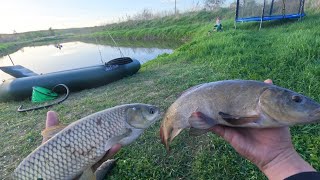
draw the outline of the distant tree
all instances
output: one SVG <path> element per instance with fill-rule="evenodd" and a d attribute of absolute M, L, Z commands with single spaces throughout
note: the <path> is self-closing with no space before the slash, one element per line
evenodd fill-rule
<path fill-rule="evenodd" d="M 147 20 L 152 19 L 153 16 L 152 12 L 148 9 L 144 9 L 142 13 L 142 15 L 143 19 Z"/>
<path fill-rule="evenodd" d="M 205 0 L 204 4 L 205 8 L 209 8 L 207 9 L 212 10 L 222 7 L 220 6 L 225 3 L 226 0 Z"/>
<path fill-rule="evenodd" d="M 318 0 L 309 0 L 305 2 L 305 7 L 309 9 L 318 10 L 320 10 L 320 1 Z"/>
<path fill-rule="evenodd" d="M 204 8 L 202 6 L 200 3 L 200 1 L 196 1 L 198 2 L 193 2 L 191 10 L 192 11 L 194 12 L 199 11 Z"/>
<path fill-rule="evenodd" d="M 133 20 L 149 20 L 153 18 L 154 17 L 152 12 L 148 9 L 142 9 L 144 10 L 140 13 L 137 13 L 137 14 L 133 16 Z"/>
<path fill-rule="evenodd" d="M 242 11 L 242 15 L 243 17 L 248 16 L 257 16 L 261 15 L 262 9 L 263 4 L 259 3 L 258 4 L 256 0 L 243 0 L 243 3 L 240 3 L 241 11 Z"/>
<path fill-rule="evenodd" d="M 125 15 L 126 17 L 126 21 L 131 21 L 131 16 L 127 14 Z"/>
<path fill-rule="evenodd" d="M 229 9 L 235 9 L 237 5 L 237 3 L 235 2 L 231 3 L 230 2 Z"/>
<path fill-rule="evenodd" d="M 52 27 L 51 27 L 48 29 L 49 33 L 50 36 L 54 36 L 55 34 L 55 33 Z"/>

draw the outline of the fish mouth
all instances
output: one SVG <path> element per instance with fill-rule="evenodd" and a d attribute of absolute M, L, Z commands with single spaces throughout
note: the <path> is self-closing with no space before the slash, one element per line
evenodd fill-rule
<path fill-rule="evenodd" d="M 315 121 L 319 120 L 320 122 L 320 108 L 319 108 L 315 110 L 310 114 L 311 118 Z"/>
<path fill-rule="evenodd" d="M 155 118 L 153 119 L 155 119 L 154 122 L 154 123 L 159 120 L 161 119 L 161 114 L 162 113 L 158 112 Z"/>

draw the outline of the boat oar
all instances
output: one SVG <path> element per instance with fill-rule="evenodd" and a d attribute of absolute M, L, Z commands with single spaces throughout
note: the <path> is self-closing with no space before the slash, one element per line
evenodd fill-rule
<path fill-rule="evenodd" d="M 19 112 L 24 112 L 36 110 L 50 107 L 57 104 L 61 103 L 67 99 L 69 95 L 70 92 L 68 87 L 64 84 L 59 84 L 55 86 L 52 89 L 53 92 L 54 90 L 55 89 L 60 86 L 64 87 L 66 91 L 66 95 L 60 100 L 47 105 L 40 106 L 29 108 L 23 109 L 22 107 L 24 106 L 22 105 L 16 110 Z"/>

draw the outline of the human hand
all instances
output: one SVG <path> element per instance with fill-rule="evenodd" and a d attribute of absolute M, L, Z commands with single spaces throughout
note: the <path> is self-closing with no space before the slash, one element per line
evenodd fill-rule
<path fill-rule="evenodd" d="M 236 128 L 217 125 L 212 128 L 211 130 L 231 144 L 232 147 L 241 155 L 253 163 L 270 179 L 283 179 L 292 175 L 302 172 L 311 171 L 316 171 L 310 165 L 301 158 L 295 150 L 292 144 L 291 138 L 290 131 L 288 127 L 271 128 L 260 129 L 254 128 Z M 264 82 L 267 83 L 272 84 L 272 80 L 269 79 Z"/>
<path fill-rule="evenodd" d="M 46 127 L 42 134 L 43 136 L 42 144 L 48 140 L 55 134 L 62 130 L 65 127 L 61 125 L 60 124 L 57 112 L 52 111 L 48 111 L 47 113 L 46 122 Z M 110 159 L 121 149 L 121 145 L 119 144 L 115 144 L 115 145 L 111 147 L 111 148 L 104 156 L 104 157 L 91 167 L 94 173 L 101 165 L 102 164 L 109 159 Z M 48 132 L 44 132 L 47 130 L 48 130 Z"/>

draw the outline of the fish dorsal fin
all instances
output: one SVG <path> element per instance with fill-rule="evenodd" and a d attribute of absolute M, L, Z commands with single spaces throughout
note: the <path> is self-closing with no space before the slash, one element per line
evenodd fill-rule
<path fill-rule="evenodd" d="M 208 129 L 217 124 L 217 123 L 213 118 L 209 117 L 201 112 L 193 112 L 189 118 L 189 123 L 191 126 L 192 127 L 198 129 Z"/>
<path fill-rule="evenodd" d="M 204 84 L 198 84 L 200 85 L 193 86 L 187 89 L 179 94 L 178 95 L 177 97 L 180 97 L 189 92 L 196 89 L 205 84 L 207 83 L 202 83 Z"/>
<path fill-rule="evenodd" d="M 259 118 L 259 116 L 257 115 L 248 116 L 244 117 L 232 115 L 222 112 L 219 112 L 219 114 L 222 118 L 223 119 L 230 124 L 235 125 L 241 125 L 249 123 L 256 122 Z"/>

